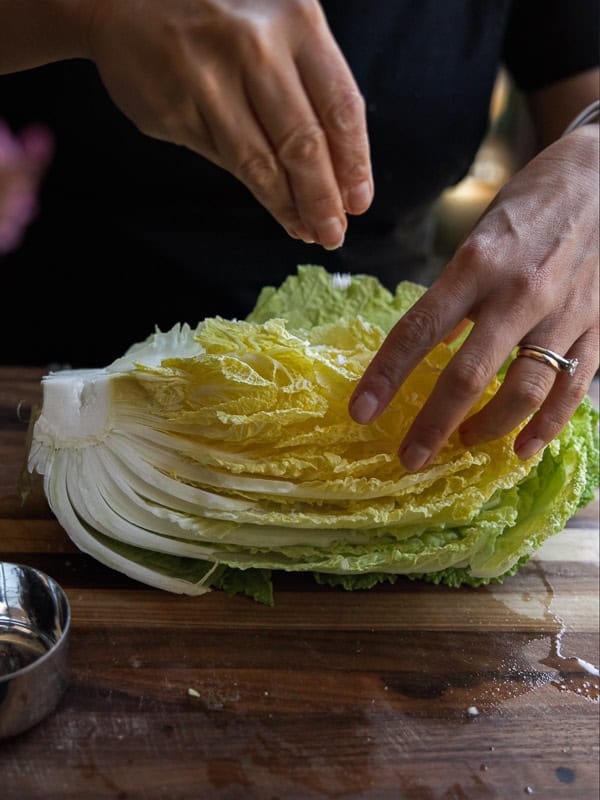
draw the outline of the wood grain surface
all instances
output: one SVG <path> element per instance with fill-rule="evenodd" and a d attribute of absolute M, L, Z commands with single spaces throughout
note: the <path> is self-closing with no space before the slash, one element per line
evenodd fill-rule
<path fill-rule="evenodd" d="M 316 585 L 308 576 L 276 577 L 274 608 L 217 593 L 195 598 L 175 596 L 136 583 L 79 553 L 49 512 L 38 480 L 24 505 L 16 490 L 26 451 L 27 417 L 39 397 L 40 371 L 0 368 L 0 559 L 40 567 L 67 590 L 73 617 L 70 644 L 71 680 L 57 711 L 32 730 L 0 743 L 0 800 L 91 800 L 96 797 L 123 800 L 385 798 L 404 800 L 469 800 L 528 797 L 562 800 L 598 800 L 598 626 L 598 502 L 579 513 L 520 573 L 500 586 L 454 590 L 405 580 L 366 592 L 350 593 Z"/>

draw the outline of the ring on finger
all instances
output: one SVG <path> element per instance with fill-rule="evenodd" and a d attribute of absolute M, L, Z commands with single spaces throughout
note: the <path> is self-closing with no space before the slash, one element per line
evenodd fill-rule
<path fill-rule="evenodd" d="M 537 345 L 529 344 L 523 344 L 518 348 L 516 357 L 526 357 L 534 359 L 549 366 L 557 372 L 564 371 L 573 376 L 579 363 L 577 358 L 568 359 L 549 349 Z"/>

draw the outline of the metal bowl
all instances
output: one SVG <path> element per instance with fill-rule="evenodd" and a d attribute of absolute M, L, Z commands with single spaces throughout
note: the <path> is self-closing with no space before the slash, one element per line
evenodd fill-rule
<path fill-rule="evenodd" d="M 59 585 L 49 576 L 28 566 L 0 562 L 0 739 L 21 733 L 40 721 L 54 709 L 64 692 L 68 682 L 67 646 L 70 623 L 70 609 L 66 595 Z"/>

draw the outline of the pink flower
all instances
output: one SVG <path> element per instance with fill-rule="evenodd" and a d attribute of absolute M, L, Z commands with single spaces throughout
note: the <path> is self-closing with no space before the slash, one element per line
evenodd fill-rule
<path fill-rule="evenodd" d="M 27 228 L 38 212 L 37 199 L 40 183 L 54 153 L 54 140 L 50 131 L 43 126 L 33 125 L 27 127 L 17 135 L 13 134 L 6 124 L 0 120 L 0 255 L 6 254 L 18 248 L 22 241 Z"/>

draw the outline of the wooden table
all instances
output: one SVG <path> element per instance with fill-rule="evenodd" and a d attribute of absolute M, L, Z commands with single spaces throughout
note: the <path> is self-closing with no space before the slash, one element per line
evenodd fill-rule
<path fill-rule="evenodd" d="M 550 540 L 535 560 L 502 586 L 454 590 L 400 580 L 396 585 L 353 594 L 318 586 L 308 577 L 284 577 L 276 581 L 276 605 L 272 608 L 216 593 L 197 598 L 175 596 L 134 583 L 78 552 L 48 511 L 39 483 L 24 506 L 17 496 L 16 483 L 25 455 L 28 408 L 39 398 L 39 370 L 0 368 L 0 559 L 30 564 L 49 573 L 66 588 L 72 608 L 71 683 L 56 712 L 35 728 L 0 745 L 0 799 L 83 800 L 101 798 L 148 800 L 268 798 L 395 798 L 410 800 L 452 800 L 526 797 L 598 800 L 598 678 L 588 670 L 598 666 L 598 506 L 594 503 L 570 522 L 566 531 Z"/>

